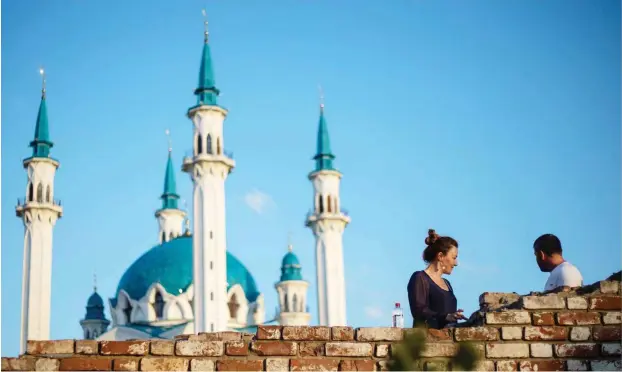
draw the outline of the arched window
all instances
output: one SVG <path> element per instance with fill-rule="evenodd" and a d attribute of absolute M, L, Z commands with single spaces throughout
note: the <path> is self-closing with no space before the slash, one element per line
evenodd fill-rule
<path fill-rule="evenodd" d="M 197 154 L 201 154 L 203 152 L 202 147 L 202 140 L 201 135 L 199 132 L 197 135 Z"/>
<path fill-rule="evenodd" d="M 85 339 L 89 340 L 90 338 L 90 333 L 88 329 L 86 329 L 85 332 Z"/>
<path fill-rule="evenodd" d="M 228 305 L 231 319 L 237 319 L 237 314 L 240 306 L 237 300 L 237 297 L 235 293 L 231 296 L 229 303 L 228 301 Z"/>
<path fill-rule="evenodd" d="M 293 295 L 293 300 L 292 309 L 294 312 L 298 311 L 298 306 L 297 308 L 298 300 L 296 294 Z"/>
<path fill-rule="evenodd" d="M 163 312 L 165 303 L 162 296 L 160 292 L 157 292 L 155 296 L 154 305 L 155 314 L 157 319 L 162 319 L 163 317 Z"/>
<path fill-rule="evenodd" d="M 169 240 L 171 240 L 175 237 L 174 236 L 173 232 L 170 232 L 169 236 Z"/>
<path fill-rule="evenodd" d="M 50 202 L 51 196 L 51 189 L 49 185 L 48 185 L 46 189 L 46 202 Z"/>
<path fill-rule="evenodd" d="M 284 312 L 289 312 L 289 308 L 288 299 L 287 293 L 285 293 L 284 298 Z"/>
<path fill-rule="evenodd" d="M 220 137 L 217 137 L 217 153 L 219 156 L 222 152 L 221 144 L 220 139 Z"/>
<path fill-rule="evenodd" d="M 304 312 L 304 298 L 302 298 L 300 302 L 300 310 L 298 311 L 303 312 Z"/>
<path fill-rule="evenodd" d="M 28 201 L 33 201 L 34 199 L 34 185 L 31 183 L 29 183 L 28 194 Z"/>
<path fill-rule="evenodd" d="M 131 322 L 131 317 L 132 307 L 128 299 L 128 303 L 126 306 L 123 310 L 124 316 L 125 314 L 126 324 L 132 323 Z"/>
<path fill-rule="evenodd" d="M 207 137 L 207 144 L 206 149 L 207 154 L 212 154 L 212 139 L 210 134 L 208 134 Z"/>
<path fill-rule="evenodd" d="M 165 232 L 162 232 L 162 236 L 161 237 L 162 243 L 166 242 L 166 236 Z"/>
<path fill-rule="evenodd" d="M 334 197 L 334 209 L 336 213 L 339 213 L 340 209 L 339 208 L 338 197 Z"/>
<path fill-rule="evenodd" d="M 319 213 L 324 213 L 324 207 L 323 198 L 321 194 L 319 197 Z"/>
<path fill-rule="evenodd" d="M 38 184 L 37 189 L 37 202 L 43 202 L 43 188 L 42 184 Z"/>
<path fill-rule="evenodd" d="M 333 208 L 332 207 L 331 197 L 329 194 L 327 197 L 327 209 L 329 213 L 331 213 Z"/>

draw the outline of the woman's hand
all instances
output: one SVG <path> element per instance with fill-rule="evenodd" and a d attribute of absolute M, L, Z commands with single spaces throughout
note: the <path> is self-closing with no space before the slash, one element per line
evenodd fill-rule
<path fill-rule="evenodd" d="M 447 321 L 451 323 L 457 322 L 459 320 L 466 320 L 467 318 L 463 315 L 463 311 L 462 309 L 458 309 L 457 312 L 448 314 L 446 318 Z"/>

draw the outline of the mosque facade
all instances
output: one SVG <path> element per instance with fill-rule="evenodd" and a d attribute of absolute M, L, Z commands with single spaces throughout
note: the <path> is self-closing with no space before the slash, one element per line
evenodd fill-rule
<path fill-rule="evenodd" d="M 273 319 L 267 319 L 264 297 L 252 275 L 240 260 L 227 250 L 225 191 L 226 180 L 237 163 L 225 149 L 224 124 L 228 111 L 218 104 L 219 91 L 216 87 L 206 21 L 198 85 L 195 90 L 196 104 L 188 109 L 187 116 L 193 127 L 193 154 L 183 158 L 181 169 L 193 180 L 192 217 L 180 208 L 172 152 L 169 148 L 160 207 L 155 213 L 159 243 L 134 261 L 121 277 L 115 293 L 107 301 L 110 318 L 105 315 L 106 304 L 96 288 L 88 299 L 84 318 L 80 321 L 84 339 L 115 340 L 156 338 L 169 339 L 181 334 L 230 330 L 245 331 L 262 324 L 308 325 L 311 319 L 307 297 L 309 283 L 303 278 L 301 265 L 290 244 L 281 264 L 281 275 L 274 287 L 278 295 L 277 313 Z M 51 156 L 53 144 L 50 136 L 46 102 L 45 75 L 34 138 L 30 145 L 33 154 L 22 162 L 27 174 L 26 197 L 18 202 L 15 213 L 24 222 L 24 254 L 21 325 L 21 349 L 25 350 L 26 340 L 48 340 L 50 335 L 51 269 L 54 225 L 63 215 L 63 207 L 54 197 L 54 179 L 61 162 Z M 330 326 L 347 325 L 342 235 L 351 218 L 341 209 L 340 190 L 341 173 L 333 166 L 335 157 L 331 150 L 323 103 L 320 107 L 315 168 L 307 175 L 313 186 L 312 210 L 307 214 L 306 224 L 315 236 L 317 303 L 319 324 Z"/>

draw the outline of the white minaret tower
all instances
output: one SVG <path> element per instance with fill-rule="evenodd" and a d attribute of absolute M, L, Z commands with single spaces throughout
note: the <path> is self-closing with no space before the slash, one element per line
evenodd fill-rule
<path fill-rule="evenodd" d="M 311 228 L 316 240 L 316 258 L 318 301 L 318 313 L 320 325 L 329 326 L 347 326 L 346 315 L 345 284 L 343 250 L 343 231 L 350 221 L 350 217 L 341 209 L 340 188 L 341 173 L 333 167 L 333 161 L 335 157 L 331 152 L 328 132 L 324 114 L 323 96 L 322 98 L 317 142 L 317 153 L 314 157 L 316 164 L 315 170 L 310 173 L 308 177 L 312 182 L 314 190 L 314 209 L 307 215 L 306 226 Z"/>
<path fill-rule="evenodd" d="M 206 20 L 205 25 L 205 39 L 199 77 L 199 84 L 195 92 L 197 96 L 197 105 L 189 109 L 187 114 L 194 124 L 193 143 L 193 156 L 184 158 L 183 170 L 191 175 L 193 183 L 193 277 L 194 295 L 193 304 L 195 333 L 225 331 L 229 315 L 227 305 L 225 199 L 225 180 L 235 165 L 231 155 L 227 154 L 224 150 L 223 124 L 228 111 L 217 105 L 217 97 L 220 91 L 215 87 Z"/>
<path fill-rule="evenodd" d="M 308 282 L 304 280 L 301 274 L 301 266 L 297 257 L 293 252 L 293 247 L 290 242 L 288 246 L 288 252 L 284 257 L 282 261 L 280 281 L 275 284 L 278 295 L 279 303 L 278 320 L 279 324 L 283 325 L 298 326 L 309 325 L 311 316 L 308 310 L 307 299 L 307 294 Z"/>
<path fill-rule="evenodd" d="M 23 166 L 27 170 L 28 180 L 25 200 L 19 200 L 16 209 L 16 215 L 22 219 L 25 227 L 22 290 L 22 310 L 21 321 L 20 354 L 25 352 L 27 340 L 48 340 L 50 336 L 50 315 L 52 267 L 52 253 L 53 229 L 57 220 L 62 216 L 62 209 L 59 201 L 54 199 L 54 179 L 56 171 L 60 165 L 58 161 L 50 157 L 50 150 L 53 144 L 50 140 L 48 122 L 46 102 L 45 76 L 42 68 L 40 72 L 43 78 L 42 96 L 37 119 L 34 140 L 29 144 L 33 149 L 33 155 L 23 161 Z"/>
<path fill-rule="evenodd" d="M 182 226 L 186 213 L 182 210 L 178 208 L 178 204 L 179 196 L 176 192 L 176 181 L 172 159 L 172 149 L 169 137 L 168 160 L 165 175 L 164 190 L 161 196 L 162 202 L 162 208 L 158 209 L 155 214 L 158 221 L 159 229 L 159 243 L 167 242 L 181 235 L 182 235 Z M 170 134 L 168 130 L 166 132 L 167 136 Z"/>

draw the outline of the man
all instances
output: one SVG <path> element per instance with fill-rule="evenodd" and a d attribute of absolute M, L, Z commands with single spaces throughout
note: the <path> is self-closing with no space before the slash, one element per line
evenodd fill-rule
<path fill-rule="evenodd" d="M 566 291 L 573 288 L 583 286 L 583 279 L 581 273 L 575 266 L 565 260 L 562 255 L 562 248 L 560 240 L 554 234 L 544 234 L 534 241 L 533 247 L 538 266 L 542 272 L 551 272 L 543 290 L 546 292 L 554 290 L 558 290 Z"/>

